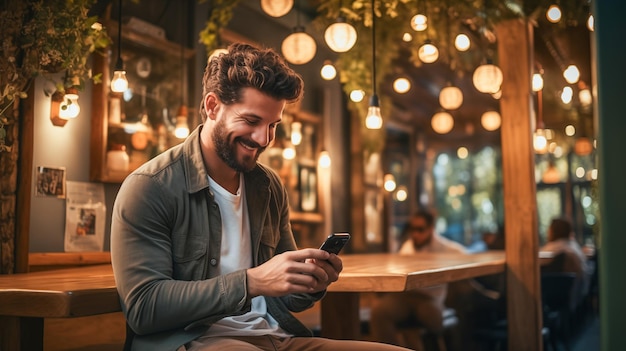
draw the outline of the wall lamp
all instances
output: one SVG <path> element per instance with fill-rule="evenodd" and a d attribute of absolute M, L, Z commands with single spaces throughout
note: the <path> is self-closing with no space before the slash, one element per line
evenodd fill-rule
<path fill-rule="evenodd" d="M 56 126 L 63 127 L 67 122 L 70 119 L 76 118 L 80 112 L 80 106 L 78 103 L 78 92 L 76 88 L 70 87 L 71 88 L 66 88 L 64 93 L 57 90 L 52 94 L 51 98 L 50 119 L 53 125 Z"/>

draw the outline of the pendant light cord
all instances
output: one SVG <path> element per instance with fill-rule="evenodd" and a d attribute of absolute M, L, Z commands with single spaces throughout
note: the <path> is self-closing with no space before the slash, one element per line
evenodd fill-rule
<path fill-rule="evenodd" d="M 294 8 L 296 13 L 296 28 L 298 28 L 298 30 L 301 30 L 300 21 L 300 9 L 298 7 L 298 2 L 297 0 L 294 4 Z"/>
<path fill-rule="evenodd" d="M 543 105 L 542 90 L 538 90 L 537 92 L 538 108 L 538 122 L 536 128 L 537 129 L 545 129 L 545 126 L 543 120 Z"/>
<path fill-rule="evenodd" d="M 185 39 L 186 34 L 184 29 L 183 30 L 181 37 L 180 49 L 181 79 L 181 106 L 185 105 L 185 59 L 184 55 Z M 181 28 L 184 28 L 185 28 L 185 15 L 186 9 L 185 2 L 181 2 L 182 6 L 180 18 L 181 18 Z"/>
<path fill-rule="evenodd" d="M 121 51 L 122 26 L 122 0 L 118 0 L 118 30 L 117 51 L 118 55 L 115 69 L 116 71 L 120 71 L 124 69 L 122 60 Z"/>
<path fill-rule="evenodd" d="M 376 64 L 375 60 L 376 54 L 376 49 L 375 26 L 375 13 L 374 8 L 375 0 L 372 0 L 371 6 L 372 22 L 372 81 L 373 95 L 376 95 Z"/>

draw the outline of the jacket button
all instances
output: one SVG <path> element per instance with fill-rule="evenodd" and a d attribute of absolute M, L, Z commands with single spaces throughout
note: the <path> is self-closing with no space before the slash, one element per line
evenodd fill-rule
<path fill-rule="evenodd" d="M 215 266 L 217 264 L 217 260 L 214 258 L 210 260 L 210 264 L 213 266 Z"/>

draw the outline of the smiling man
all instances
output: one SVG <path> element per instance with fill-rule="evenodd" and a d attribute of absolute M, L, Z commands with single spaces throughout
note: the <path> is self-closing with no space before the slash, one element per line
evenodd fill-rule
<path fill-rule="evenodd" d="M 128 176 L 121 187 L 114 205 L 111 232 L 111 254 L 117 287 L 128 326 L 133 350 L 401 350 L 393 346 L 368 342 L 317 338 L 290 313 L 308 309 L 324 296 L 327 287 L 336 280 L 342 269 L 341 258 L 320 249 L 297 249 L 290 226 L 287 193 L 275 172 L 257 162 L 259 155 L 272 143 L 286 103 L 300 99 L 303 91 L 303 80 L 273 50 L 256 48 L 245 44 L 232 44 L 228 53 L 210 59 L 203 80 L 203 97 L 200 108 L 203 123 L 182 143 L 159 155 Z"/>

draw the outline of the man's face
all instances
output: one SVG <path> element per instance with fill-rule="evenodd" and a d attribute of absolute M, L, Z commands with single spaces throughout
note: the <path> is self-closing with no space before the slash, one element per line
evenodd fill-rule
<path fill-rule="evenodd" d="M 416 248 L 420 248 L 426 245 L 431 241 L 433 234 L 433 227 L 428 225 L 425 219 L 421 217 L 415 217 L 410 220 L 408 230 L 413 241 L 413 243 Z"/>
<path fill-rule="evenodd" d="M 281 119 L 283 109 L 286 103 L 282 100 L 277 100 L 252 88 L 244 88 L 241 101 L 231 105 L 221 104 L 217 114 L 216 123 L 212 132 L 212 138 L 216 152 L 223 161 L 231 168 L 238 172 L 246 172 L 253 169 L 260 154 L 274 141 L 276 128 Z"/>

